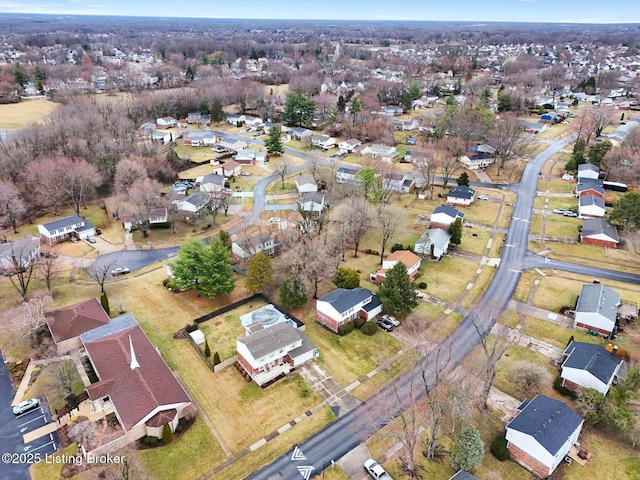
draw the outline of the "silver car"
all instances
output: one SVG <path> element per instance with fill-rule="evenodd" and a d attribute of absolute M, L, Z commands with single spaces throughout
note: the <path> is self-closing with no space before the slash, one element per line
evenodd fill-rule
<path fill-rule="evenodd" d="M 394 316 L 388 315 L 382 315 L 382 318 L 390 323 L 395 327 L 396 327 L 400 326 L 400 322 Z"/>
<path fill-rule="evenodd" d="M 13 407 L 13 415 L 20 415 L 27 412 L 32 410 L 40 406 L 40 400 L 36 398 L 33 398 L 22 402 L 18 404 Z"/>

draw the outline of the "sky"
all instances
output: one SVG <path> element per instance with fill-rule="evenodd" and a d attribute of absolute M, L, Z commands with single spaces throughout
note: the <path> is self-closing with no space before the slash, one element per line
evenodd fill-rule
<path fill-rule="evenodd" d="M 106 15 L 217 18 L 341 20 L 400 20 L 487 22 L 617 23 L 640 23 L 640 0 L 127 0 L 0 0 L 0 13 L 27 13 L 93 15 Z"/>

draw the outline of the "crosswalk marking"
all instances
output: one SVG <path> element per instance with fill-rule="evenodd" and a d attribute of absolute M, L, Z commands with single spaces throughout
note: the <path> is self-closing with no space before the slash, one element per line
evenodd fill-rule
<path fill-rule="evenodd" d="M 297 468 L 299 472 L 305 480 L 309 480 L 311 473 L 315 468 L 312 466 L 298 466 Z"/>
<path fill-rule="evenodd" d="M 291 461 L 297 461 L 304 460 L 308 459 L 306 457 L 300 449 L 296 446 L 293 452 L 291 457 Z"/>

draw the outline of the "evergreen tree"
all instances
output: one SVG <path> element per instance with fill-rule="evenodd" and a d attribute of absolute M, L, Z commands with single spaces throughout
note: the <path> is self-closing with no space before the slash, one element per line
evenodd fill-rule
<path fill-rule="evenodd" d="M 586 145 L 586 141 L 582 138 L 578 138 L 574 146 L 573 152 L 571 158 L 565 166 L 565 171 L 577 171 L 579 165 L 586 163 L 585 155 Z"/>
<path fill-rule="evenodd" d="M 316 106 L 314 101 L 301 94 L 294 92 L 290 92 L 287 96 L 282 118 L 289 125 L 307 126 L 311 125 Z"/>
<path fill-rule="evenodd" d="M 591 145 L 589 149 L 587 158 L 589 163 L 600 167 L 601 163 L 605 156 L 611 149 L 613 146 L 609 140 L 605 140 Z"/>
<path fill-rule="evenodd" d="M 385 280 L 380 287 L 378 292 L 378 296 L 385 309 L 396 315 L 403 317 L 409 314 L 418 304 L 418 299 L 406 267 L 402 262 L 397 262 L 392 268 L 387 271 Z"/>
<path fill-rule="evenodd" d="M 253 293 L 259 293 L 263 291 L 265 287 L 272 283 L 274 271 L 272 265 L 271 258 L 263 252 L 258 252 L 250 258 L 248 266 L 246 282 L 246 288 Z"/>
<path fill-rule="evenodd" d="M 461 470 L 469 472 L 475 469 L 481 464 L 484 454 L 484 445 L 479 432 L 474 426 L 469 425 L 464 427 L 456 436 L 451 458 L 451 465 L 454 470 Z"/>
<path fill-rule="evenodd" d="M 232 247 L 232 242 L 231 237 L 229 233 L 222 229 L 219 232 L 218 236 L 222 244 L 226 247 L 228 251 L 231 251 Z"/>
<path fill-rule="evenodd" d="M 457 217 L 454 222 L 449 225 L 448 232 L 451 236 L 451 242 L 455 245 L 461 245 L 462 229 L 463 224 L 461 219 Z"/>
<path fill-rule="evenodd" d="M 268 155 L 272 155 L 277 154 L 279 155 L 284 153 L 284 148 L 281 137 L 281 132 L 278 126 L 274 125 L 268 129 L 268 136 L 264 143 L 267 150 Z"/>
<path fill-rule="evenodd" d="M 336 270 L 333 278 L 333 282 L 338 288 L 342 288 L 351 289 L 356 288 L 360 286 L 360 277 L 356 269 L 351 268 L 347 267 L 341 267 Z"/>
<path fill-rule="evenodd" d="M 210 118 L 213 123 L 222 123 L 225 119 L 225 115 L 222 104 L 221 100 L 217 97 L 212 99 L 209 109 L 210 113 Z"/>
<path fill-rule="evenodd" d="M 613 204 L 613 209 L 609 214 L 608 218 L 611 223 L 625 230 L 634 231 L 640 229 L 640 192 L 627 192 L 617 198 Z"/>
<path fill-rule="evenodd" d="M 235 281 L 232 268 L 229 262 L 230 252 L 218 237 L 213 237 L 209 246 L 205 246 L 201 241 L 194 239 L 189 239 L 185 241 L 180 249 L 176 261 L 170 266 L 177 286 L 182 290 L 195 289 L 199 295 L 214 297 L 230 293 L 234 289 Z"/>
<path fill-rule="evenodd" d="M 162 440 L 163 443 L 167 444 L 172 442 L 173 440 L 173 433 L 168 423 L 165 423 L 163 427 Z"/>
<path fill-rule="evenodd" d="M 213 358 L 213 362 L 214 366 L 220 364 L 221 362 L 220 356 L 218 352 L 216 351 L 214 354 Z"/>
<path fill-rule="evenodd" d="M 26 72 L 24 70 L 19 63 L 16 63 L 13 70 L 14 78 L 15 83 L 19 85 L 20 87 L 24 87 L 25 83 L 27 83 L 28 79 Z"/>
<path fill-rule="evenodd" d="M 110 315 L 110 307 L 108 298 L 106 292 L 102 292 L 100 300 L 101 304 L 107 315 Z"/>
<path fill-rule="evenodd" d="M 195 77 L 195 68 L 191 65 L 187 67 L 185 74 L 185 78 L 186 78 L 191 81 L 193 81 Z"/>
<path fill-rule="evenodd" d="M 280 287 L 280 301 L 285 308 L 295 308 L 304 304 L 307 300 L 307 295 L 303 280 L 297 272 L 291 271 L 286 277 Z"/>
<path fill-rule="evenodd" d="M 205 340 L 205 347 L 204 351 L 205 355 L 207 358 L 210 357 L 211 353 L 209 343 L 208 345 L 208 340 Z"/>
<path fill-rule="evenodd" d="M 339 95 L 337 103 L 337 108 L 340 113 L 342 113 L 345 111 L 346 103 L 345 99 L 343 95 Z"/>
<path fill-rule="evenodd" d="M 468 186 L 469 184 L 469 177 L 467 173 L 466 172 L 462 172 L 458 178 L 457 181 L 458 186 L 462 186 L 463 185 Z"/>
<path fill-rule="evenodd" d="M 350 112 L 354 117 L 358 115 L 358 114 L 362 112 L 362 104 L 358 96 L 357 98 L 354 98 L 351 105 Z"/>

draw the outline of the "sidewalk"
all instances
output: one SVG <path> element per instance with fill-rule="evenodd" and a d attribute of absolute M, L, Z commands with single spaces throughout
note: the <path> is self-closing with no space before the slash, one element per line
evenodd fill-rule
<path fill-rule="evenodd" d="M 548 321 L 567 328 L 573 328 L 573 319 L 566 316 L 536 307 L 532 305 L 517 301 L 512 299 L 508 304 L 508 308 L 516 312 L 543 320 Z"/>

